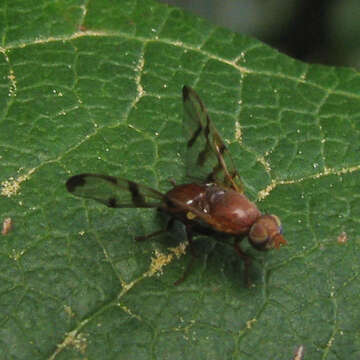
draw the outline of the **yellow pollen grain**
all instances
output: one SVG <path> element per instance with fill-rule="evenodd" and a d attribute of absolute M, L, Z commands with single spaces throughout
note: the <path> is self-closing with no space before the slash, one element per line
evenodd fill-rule
<path fill-rule="evenodd" d="M 3 181 L 1 184 L 1 194 L 2 196 L 11 197 L 15 195 L 19 192 L 21 183 L 29 179 L 32 174 L 33 172 L 34 174 L 35 169 L 31 169 L 27 174 L 22 175 L 15 179 L 15 178 L 11 177 L 7 180 Z"/>
<path fill-rule="evenodd" d="M 175 258 L 179 258 L 186 253 L 186 247 L 188 246 L 188 242 L 186 241 L 181 243 L 176 247 L 172 248 L 167 248 L 177 257 Z"/>
<path fill-rule="evenodd" d="M 192 220 L 196 218 L 196 215 L 194 213 L 190 212 L 189 211 L 186 215 L 186 217 L 190 220 Z"/>
<path fill-rule="evenodd" d="M 145 275 L 149 277 L 155 274 L 159 276 L 163 274 L 163 267 L 169 264 L 173 258 L 173 254 L 164 254 L 157 250 L 155 250 L 155 257 L 152 257 L 149 271 Z"/>

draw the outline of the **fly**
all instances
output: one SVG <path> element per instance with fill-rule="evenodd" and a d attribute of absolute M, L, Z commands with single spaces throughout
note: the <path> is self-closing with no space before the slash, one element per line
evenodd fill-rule
<path fill-rule="evenodd" d="M 245 281 L 249 283 L 248 274 L 251 258 L 240 248 L 240 241 L 246 237 L 255 249 L 260 250 L 279 249 L 281 245 L 285 245 L 286 241 L 282 234 L 282 228 L 280 220 L 275 214 L 262 214 L 255 204 L 245 196 L 243 184 L 225 144 L 211 120 L 205 107 L 197 93 L 190 86 L 183 86 L 183 105 L 184 111 L 183 126 L 186 139 L 186 165 L 187 177 L 192 180 L 185 184 L 177 185 L 173 184 L 173 188 L 165 194 L 146 186 L 127 179 L 107 175 L 87 173 L 76 175 L 68 179 L 66 186 L 68 191 L 76 196 L 93 199 L 111 208 L 156 208 L 168 214 L 170 218 L 167 228 L 140 238 L 144 239 L 157 235 L 169 229 L 174 220 L 181 221 L 185 226 L 188 241 L 191 246 L 194 234 L 201 234 L 210 235 L 220 233 L 234 237 L 234 249 L 244 262 L 244 271 Z"/>

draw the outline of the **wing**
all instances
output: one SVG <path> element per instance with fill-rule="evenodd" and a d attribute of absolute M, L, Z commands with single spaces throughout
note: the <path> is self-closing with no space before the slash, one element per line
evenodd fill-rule
<path fill-rule="evenodd" d="M 162 207 L 165 196 L 161 193 L 151 188 L 122 178 L 104 175 L 86 173 L 73 176 L 67 180 L 66 187 L 69 192 L 77 196 L 92 199 L 104 204 L 109 207 L 116 208 L 132 208 L 136 207 L 143 208 L 147 208 Z"/>
<path fill-rule="evenodd" d="M 177 218 L 180 215 L 169 210 L 169 206 L 171 208 L 176 207 L 186 214 L 192 219 L 197 218 L 214 227 L 217 226 L 211 216 L 178 199 L 163 194 L 147 186 L 141 185 L 126 179 L 106 175 L 85 173 L 73 176 L 66 183 L 66 187 L 68 191 L 74 195 L 95 200 L 109 207 L 116 208 L 162 208 Z M 157 200 L 154 202 L 151 200 Z"/>
<path fill-rule="evenodd" d="M 243 184 L 231 158 L 230 153 L 212 122 L 203 103 L 195 91 L 190 86 L 183 86 L 183 102 L 184 114 L 183 125 L 186 141 L 186 167 L 187 175 L 191 178 L 205 178 L 206 182 L 214 182 L 237 191 L 243 194 L 244 188 Z"/>
<path fill-rule="evenodd" d="M 202 220 L 210 225 L 215 226 L 213 219 L 207 214 L 180 200 L 173 197 L 169 197 L 147 186 L 141 185 L 126 179 L 106 175 L 85 173 L 73 176 L 66 183 L 66 187 L 68 191 L 74 195 L 95 200 L 109 207 L 116 208 L 162 208 L 171 214 L 176 217 L 180 215 L 168 210 L 169 208 L 176 207 L 187 214 L 192 219 L 197 218 Z M 151 201 L 155 199 L 155 203 Z"/>

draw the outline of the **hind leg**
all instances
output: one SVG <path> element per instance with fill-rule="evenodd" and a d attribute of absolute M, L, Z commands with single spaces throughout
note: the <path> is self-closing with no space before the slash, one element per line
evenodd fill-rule
<path fill-rule="evenodd" d="M 178 280 L 174 282 L 174 285 L 177 286 L 183 282 L 189 274 L 192 268 L 196 258 L 198 257 L 194 250 L 193 245 L 193 235 L 192 231 L 191 226 L 187 225 L 186 228 L 186 233 L 188 242 L 192 257 L 185 270 L 183 274 Z"/>

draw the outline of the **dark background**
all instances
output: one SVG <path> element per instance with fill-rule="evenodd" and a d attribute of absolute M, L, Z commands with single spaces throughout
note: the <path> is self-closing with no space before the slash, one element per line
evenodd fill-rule
<path fill-rule="evenodd" d="M 159 0 L 159 1 L 180 7 L 208 19 L 210 22 L 237 32 L 254 37 L 293 57 L 307 62 L 331 65 L 339 65 L 360 68 L 360 0 L 223 0 Z"/>

